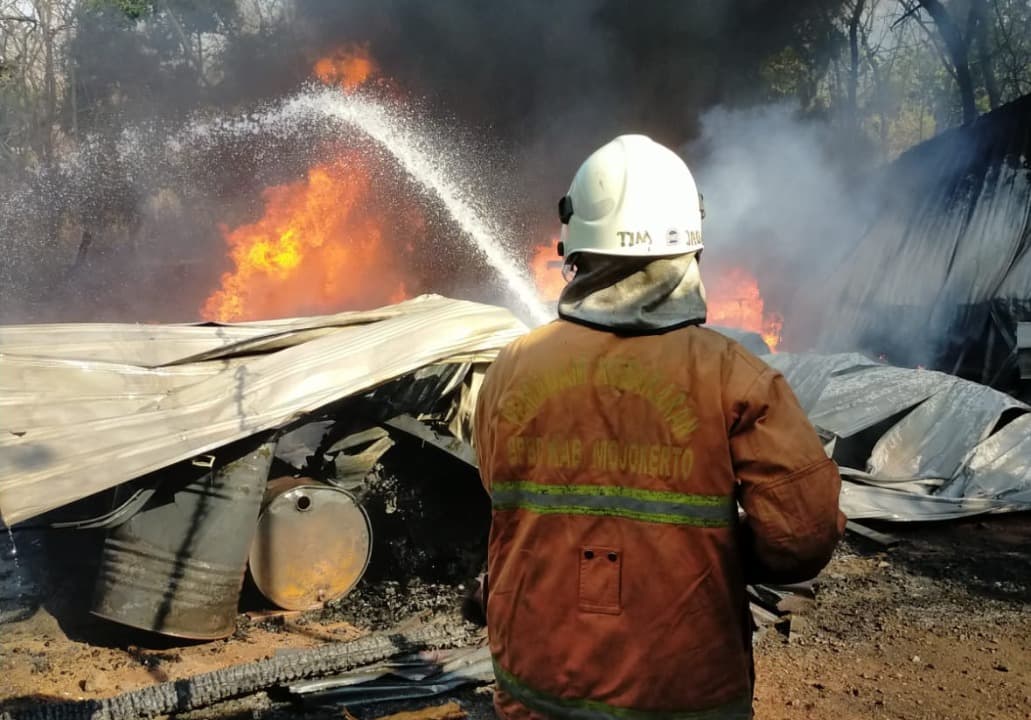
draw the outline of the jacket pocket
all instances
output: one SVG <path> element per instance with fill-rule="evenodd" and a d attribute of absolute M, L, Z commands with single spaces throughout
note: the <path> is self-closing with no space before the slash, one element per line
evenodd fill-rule
<path fill-rule="evenodd" d="M 578 607 L 581 612 L 616 615 L 622 612 L 621 595 L 621 581 L 623 554 L 621 548 L 593 546 L 582 547 L 580 553 L 578 595 Z"/>

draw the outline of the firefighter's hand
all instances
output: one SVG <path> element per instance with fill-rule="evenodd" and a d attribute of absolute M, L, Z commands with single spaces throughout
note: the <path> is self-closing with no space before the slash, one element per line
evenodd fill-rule
<path fill-rule="evenodd" d="M 480 627 L 485 627 L 487 623 L 486 615 L 487 581 L 486 575 L 481 575 L 471 583 L 463 599 L 461 610 L 462 617 L 467 621 Z"/>

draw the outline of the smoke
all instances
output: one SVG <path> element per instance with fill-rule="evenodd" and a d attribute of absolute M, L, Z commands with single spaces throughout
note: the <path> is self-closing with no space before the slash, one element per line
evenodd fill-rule
<path fill-rule="evenodd" d="M 703 273 L 741 266 L 758 278 L 765 302 L 789 319 L 784 328 L 786 348 L 801 350 L 811 347 L 817 340 L 819 329 L 836 314 L 828 309 L 823 278 L 846 260 L 871 218 L 876 199 L 864 168 L 857 168 L 842 148 L 842 138 L 825 123 L 800 118 L 797 112 L 784 104 L 741 109 L 715 108 L 701 115 L 699 138 L 682 148 L 705 200 L 706 216 L 703 226 L 706 245 Z"/>
<path fill-rule="evenodd" d="M 245 222 L 259 212 L 262 187 L 302 177 L 306 167 L 332 146 L 333 137 L 236 138 L 170 152 L 164 139 L 199 114 L 239 117 L 293 92 L 310 77 L 313 61 L 342 45 L 366 44 L 397 92 L 431 124 L 452 126 L 441 151 L 472 158 L 469 186 L 528 249 L 556 234 L 555 204 L 584 156 L 618 134 L 638 131 L 676 148 L 693 139 L 705 152 L 697 170 L 710 209 L 708 258 L 719 259 L 721 243 L 742 257 L 794 267 L 793 257 L 825 257 L 804 245 L 814 236 L 829 244 L 848 234 L 831 232 L 828 217 L 814 218 L 810 200 L 843 185 L 826 155 L 802 159 L 821 132 L 792 121 L 787 111 L 705 111 L 754 104 L 764 99 L 759 69 L 765 57 L 783 48 L 802 19 L 840 6 L 840 0 L 809 0 L 788 4 L 764 0 L 705 1 L 527 0 L 517 3 L 299 0 L 198 3 L 170 1 L 155 15 L 131 17 L 100 4 L 84 4 L 68 49 L 75 74 L 65 89 L 64 107 L 78 107 L 75 138 L 67 130 L 55 153 L 76 157 L 23 176 L 0 178 L 0 184 L 13 189 L 0 204 L 0 240 L 6 257 L 0 301 L 3 321 L 54 319 L 189 320 L 225 268 L 219 225 Z M 467 289 L 471 278 L 491 274 L 488 268 L 465 267 L 454 286 Z M 784 308 L 791 300 L 790 288 L 771 288 L 771 301 Z M 432 226 L 448 242 L 456 229 Z M 764 226 L 780 217 L 774 240 Z M 776 147 L 763 147 L 763 137 L 777 137 Z M 840 207 L 843 201 L 827 199 L 822 208 Z M 788 198 L 791 187 L 807 190 Z M 448 286 L 422 288 L 448 293 Z M 796 174 L 789 188 L 782 180 Z"/>

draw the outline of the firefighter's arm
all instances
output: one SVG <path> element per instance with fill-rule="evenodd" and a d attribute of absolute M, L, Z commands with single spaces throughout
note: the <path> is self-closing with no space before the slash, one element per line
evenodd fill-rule
<path fill-rule="evenodd" d="M 844 530 L 845 517 L 839 510 L 840 477 L 835 463 L 827 457 L 820 440 L 783 376 L 769 368 L 756 370 L 752 362 L 746 362 L 745 373 L 753 378 L 731 409 L 730 446 L 739 487 L 739 500 L 746 514 L 741 531 L 741 542 L 748 582 L 799 582 L 815 577 L 827 563 Z"/>

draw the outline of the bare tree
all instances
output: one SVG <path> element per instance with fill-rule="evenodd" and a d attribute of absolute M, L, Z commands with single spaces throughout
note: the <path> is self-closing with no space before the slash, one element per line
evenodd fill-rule
<path fill-rule="evenodd" d="M 849 114 L 851 129 L 855 130 L 859 124 L 859 111 L 857 95 L 858 91 L 860 66 L 859 39 L 860 26 L 863 16 L 865 4 L 865 0 L 855 0 L 848 25 L 850 59 L 848 89 L 848 98 Z"/>
<path fill-rule="evenodd" d="M 0 0 L 0 153 L 10 159 L 17 156 L 27 163 L 32 158 L 48 163 L 53 153 L 55 127 L 58 117 L 59 99 L 65 80 L 65 49 L 77 0 Z"/>
<path fill-rule="evenodd" d="M 945 53 L 959 92 L 964 124 L 972 122 L 978 115 L 976 104 L 974 85 L 969 62 L 969 51 L 972 34 L 963 32 L 952 15 L 940 0 L 918 0 L 915 5 L 907 0 L 901 0 L 902 4 L 908 8 L 902 19 L 915 15 L 922 7 L 934 21 L 944 46 Z M 973 24 L 968 20 L 967 27 Z"/>
<path fill-rule="evenodd" d="M 987 10 L 986 0 L 971 0 L 970 8 L 972 24 L 971 30 L 975 35 L 979 69 L 991 109 L 998 107 L 1001 102 L 1000 92 L 995 78 L 993 53 L 989 39 L 990 21 Z"/>

